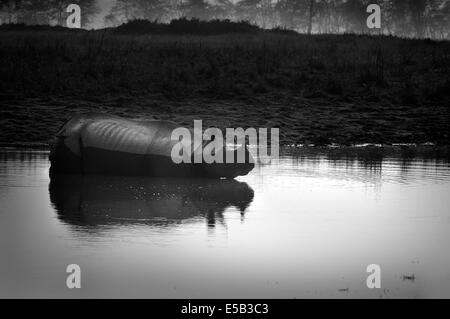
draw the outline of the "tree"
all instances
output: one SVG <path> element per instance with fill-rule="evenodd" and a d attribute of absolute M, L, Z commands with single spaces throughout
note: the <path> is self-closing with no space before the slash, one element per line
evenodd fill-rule
<path fill-rule="evenodd" d="M 309 3 L 309 8 L 308 13 L 309 11 L 308 18 L 308 29 L 307 33 L 310 34 L 311 34 L 312 30 L 312 22 L 314 14 L 314 6 L 315 0 L 310 0 Z"/>
<path fill-rule="evenodd" d="M 166 15 L 169 10 L 165 1 L 163 0 L 134 0 L 136 3 L 136 8 L 138 12 L 138 17 L 144 19 L 162 21 L 164 21 Z"/>
<path fill-rule="evenodd" d="M 14 22 L 31 24 L 65 25 L 68 14 L 66 11 L 67 6 L 72 3 L 77 4 L 81 7 L 82 11 L 81 19 L 82 21 L 82 26 L 86 27 L 90 22 L 93 16 L 98 13 L 99 10 L 95 0 L 14 0 L 16 1 L 1 0 L 1 7 L 6 9 L 8 13 L 8 23 Z"/>
<path fill-rule="evenodd" d="M 187 18 L 196 18 L 202 20 L 209 20 L 210 18 L 209 11 L 210 7 L 209 3 L 205 0 L 186 0 L 182 5 L 182 9 L 183 15 Z"/>
<path fill-rule="evenodd" d="M 343 11 L 345 23 L 345 28 L 344 26 L 346 32 L 360 33 L 364 33 L 366 29 L 366 6 L 362 1 L 358 0 L 349 0 L 342 4 Z"/>
<path fill-rule="evenodd" d="M 430 38 L 449 39 L 450 37 L 450 0 L 439 0 L 431 2 L 428 14 L 427 29 L 427 34 Z"/>
<path fill-rule="evenodd" d="M 411 19 L 414 26 L 415 31 L 415 35 L 418 37 L 423 37 L 425 30 L 425 23 L 429 1 L 427 0 L 409 0 L 409 7 L 411 15 Z"/>
<path fill-rule="evenodd" d="M 115 4 L 111 9 L 109 14 L 105 16 L 105 20 L 106 20 L 117 25 L 118 24 L 137 18 L 137 10 L 136 6 L 135 1 L 117 0 Z"/>
<path fill-rule="evenodd" d="M 237 8 L 236 11 L 238 12 L 237 16 L 239 20 L 244 20 L 254 24 L 258 25 L 263 28 L 266 28 L 275 26 L 276 16 L 275 6 L 273 5 L 271 0 L 242 0 L 236 3 Z"/>
<path fill-rule="evenodd" d="M 236 3 L 237 10 L 237 16 L 238 20 L 243 20 L 256 24 L 258 23 L 258 17 L 259 13 L 258 8 L 259 0 L 241 0 Z"/>
<path fill-rule="evenodd" d="M 233 3 L 229 0 L 216 0 L 210 4 L 210 10 L 209 8 L 210 18 L 217 19 L 228 19 L 233 20 L 235 15 L 235 8 Z"/>
<path fill-rule="evenodd" d="M 275 6 L 275 10 L 278 16 L 280 25 L 286 28 L 303 32 L 306 32 L 307 24 L 307 14 L 309 6 L 309 0 L 279 0 Z"/>
<path fill-rule="evenodd" d="M 15 22 L 17 11 L 18 6 L 20 1 L 14 0 L 0 0 L 0 22 L 3 23 L 11 23 Z"/>

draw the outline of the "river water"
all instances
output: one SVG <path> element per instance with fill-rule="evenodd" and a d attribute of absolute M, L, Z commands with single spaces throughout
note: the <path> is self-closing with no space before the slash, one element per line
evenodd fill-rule
<path fill-rule="evenodd" d="M 331 156 L 327 153 L 317 154 L 287 153 L 268 165 L 259 165 L 248 175 L 232 181 L 188 180 L 114 177 L 61 178 L 50 182 L 48 152 L 11 149 L 4 149 L 0 154 L 0 297 L 48 297 L 219 298 L 385 298 L 450 297 L 450 165 L 448 161 L 430 158 L 377 156 Z M 81 269 L 81 289 L 68 289 L 66 284 L 68 264 L 78 264 Z M 381 288 L 369 289 L 366 282 L 368 276 L 367 267 L 372 264 L 379 265 Z"/>

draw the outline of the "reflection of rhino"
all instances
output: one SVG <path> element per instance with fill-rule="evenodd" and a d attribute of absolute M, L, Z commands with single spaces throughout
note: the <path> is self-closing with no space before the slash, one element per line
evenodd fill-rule
<path fill-rule="evenodd" d="M 52 177 L 49 188 L 51 202 L 57 211 L 60 219 L 71 224 L 80 225 L 103 225 L 111 223 L 160 223 L 164 224 L 198 216 L 206 217 L 210 223 L 214 223 L 214 217 L 220 217 L 227 207 L 236 206 L 243 213 L 253 199 L 254 191 L 245 183 L 234 180 L 214 179 L 169 179 L 138 177 L 97 176 L 73 176 L 56 176 Z"/>
<path fill-rule="evenodd" d="M 75 116 L 64 125 L 57 134 L 57 139 L 50 155 L 51 167 L 51 174 L 118 175 L 151 176 L 175 176 L 182 177 L 193 176 L 234 178 L 241 175 L 245 175 L 254 168 L 249 151 L 245 149 L 246 163 L 214 163 L 210 164 L 202 163 L 197 164 L 185 163 L 175 164 L 171 157 L 172 147 L 180 141 L 171 140 L 171 134 L 178 125 L 165 121 L 143 121 L 131 120 L 113 116 L 98 114 L 90 114 L 83 116 Z M 189 146 L 192 151 L 191 157 L 202 150 L 204 143 L 201 138 L 191 134 L 192 140 Z M 224 148 L 219 153 L 232 152 L 235 159 L 238 150 L 228 150 Z M 198 139 L 194 145 L 194 138 Z"/>

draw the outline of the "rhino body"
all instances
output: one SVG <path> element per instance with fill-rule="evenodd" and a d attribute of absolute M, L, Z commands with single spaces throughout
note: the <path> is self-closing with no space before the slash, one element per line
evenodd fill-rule
<path fill-rule="evenodd" d="M 51 166 L 50 175 L 68 174 L 85 175 L 122 175 L 168 177 L 196 177 L 229 178 L 247 174 L 255 166 L 246 147 L 246 163 L 193 163 L 194 152 L 201 152 L 201 148 L 205 145 L 205 141 L 198 141 L 194 144 L 195 134 L 191 133 L 192 145 L 191 163 L 182 163 L 176 164 L 171 157 L 172 148 L 178 142 L 171 139 L 172 131 L 179 126 L 169 121 L 142 121 L 101 114 L 90 114 L 76 116 L 65 123 L 56 135 L 50 155 Z M 225 159 L 225 152 L 234 152 L 234 159 L 239 150 L 229 150 L 223 149 Z M 195 149 L 194 145 L 200 146 Z"/>

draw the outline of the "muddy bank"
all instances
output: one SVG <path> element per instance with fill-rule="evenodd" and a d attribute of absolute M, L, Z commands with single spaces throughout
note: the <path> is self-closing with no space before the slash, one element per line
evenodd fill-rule
<path fill-rule="evenodd" d="M 131 118 L 171 120 L 183 126 L 192 126 L 194 120 L 203 120 L 204 127 L 211 126 L 222 128 L 231 127 L 278 127 L 280 131 L 280 141 L 281 145 L 304 144 L 327 145 L 332 144 L 349 145 L 361 143 L 391 144 L 396 143 L 431 143 L 442 145 L 449 145 L 450 108 L 443 106 L 428 107 L 417 107 L 363 102 L 359 103 L 346 103 L 329 99 L 309 99 L 289 96 L 263 95 L 251 98 L 222 100 L 202 99 L 170 100 L 153 96 L 126 96 L 113 94 L 109 96 L 95 97 L 88 99 L 80 99 L 76 97 L 3 98 L 1 114 L 0 143 L 45 143 L 49 141 L 64 122 L 75 114 L 93 112 L 102 112 Z"/>

